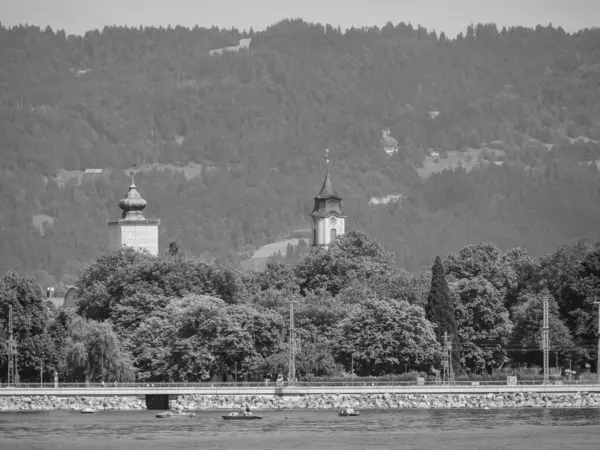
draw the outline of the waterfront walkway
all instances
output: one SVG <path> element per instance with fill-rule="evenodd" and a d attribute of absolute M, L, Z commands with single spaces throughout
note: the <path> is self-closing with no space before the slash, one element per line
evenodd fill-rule
<path fill-rule="evenodd" d="M 366 383 L 341 385 L 337 383 L 304 383 L 292 386 L 260 383 L 124 383 L 115 385 L 111 384 L 78 384 L 60 383 L 57 388 L 52 384 L 28 384 L 22 383 L 17 386 L 0 385 L 0 396 L 104 396 L 183 395 L 199 395 L 216 396 L 229 395 L 286 396 L 332 394 L 381 394 L 385 393 L 396 394 L 473 394 L 529 392 L 550 393 L 600 392 L 600 384 L 591 384 L 588 380 L 586 384 L 574 382 L 565 382 L 561 384 L 533 384 L 521 383 L 514 385 L 499 382 L 489 383 L 472 383 L 468 382 L 449 384 L 426 384 L 422 385 L 403 383 Z"/>

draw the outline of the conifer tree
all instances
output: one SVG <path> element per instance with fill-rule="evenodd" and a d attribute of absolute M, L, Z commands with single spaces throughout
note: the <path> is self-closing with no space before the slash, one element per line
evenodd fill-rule
<path fill-rule="evenodd" d="M 432 274 L 431 285 L 425 309 L 427 319 L 432 323 L 436 325 L 435 331 L 438 342 L 443 345 L 445 331 L 451 337 L 453 346 L 452 355 L 454 370 L 458 370 L 459 356 L 459 350 L 458 331 L 455 318 L 455 310 L 447 282 L 446 283 L 445 272 L 440 256 L 437 256 L 432 267 Z"/>

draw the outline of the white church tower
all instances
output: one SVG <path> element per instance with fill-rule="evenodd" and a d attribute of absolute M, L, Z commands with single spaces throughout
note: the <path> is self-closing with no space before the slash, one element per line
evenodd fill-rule
<path fill-rule="evenodd" d="M 109 246 L 112 248 L 118 248 L 125 245 L 140 249 L 147 249 L 152 255 L 158 255 L 158 228 L 160 223 L 160 219 L 149 219 L 145 218 L 142 211 L 146 208 L 147 202 L 142 198 L 135 185 L 133 171 L 132 174 L 132 183 L 125 197 L 119 201 L 119 207 L 123 210 L 121 219 L 109 222 Z"/>
<path fill-rule="evenodd" d="M 345 234 L 345 218 L 342 208 L 342 199 L 333 187 L 331 180 L 329 169 L 329 160 L 327 157 L 327 169 L 322 187 L 314 201 L 314 208 L 310 215 L 313 223 L 313 247 L 320 246 L 326 246 L 335 241 L 336 237 Z M 328 150 L 326 150 L 326 158 L 328 155 Z"/>

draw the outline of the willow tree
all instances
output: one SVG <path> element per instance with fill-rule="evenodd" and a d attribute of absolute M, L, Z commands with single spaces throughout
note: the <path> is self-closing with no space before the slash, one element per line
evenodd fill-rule
<path fill-rule="evenodd" d="M 83 376 L 86 382 L 95 381 L 128 381 L 133 379 L 135 375 L 135 370 L 130 360 L 123 351 L 120 341 L 111 324 L 107 322 L 98 322 L 77 317 L 69 325 L 69 333 L 66 344 L 66 356 L 68 370 L 75 379 Z"/>

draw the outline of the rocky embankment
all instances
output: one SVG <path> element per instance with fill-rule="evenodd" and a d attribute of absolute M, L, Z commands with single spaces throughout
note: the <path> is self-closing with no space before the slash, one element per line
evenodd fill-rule
<path fill-rule="evenodd" d="M 171 409 L 186 411 L 225 409 L 223 410 L 240 409 L 247 404 L 256 410 L 265 409 L 340 409 L 348 406 L 361 409 L 419 408 L 424 409 L 469 408 L 520 408 L 524 407 L 573 408 L 600 407 L 600 393 L 577 392 L 579 393 L 530 393 L 482 394 L 383 394 L 328 395 L 324 394 L 292 397 L 240 396 L 227 395 L 223 396 L 188 395 L 181 396 L 176 400 L 169 401 Z M 0 397 L 0 411 L 23 411 L 80 410 L 86 408 L 117 411 L 138 410 L 146 410 L 145 399 L 136 397 L 74 397 L 35 396 L 31 397 Z"/>
<path fill-rule="evenodd" d="M 102 410 L 123 411 L 132 410 L 145 410 L 146 407 L 144 398 L 115 396 L 109 397 L 78 397 L 36 396 L 23 397 L 17 396 L 4 396 L 0 398 L 0 411 L 42 411 L 65 410 L 77 411 L 87 408 L 91 408 L 99 411 Z"/>
<path fill-rule="evenodd" d="M 224 409 L 233 409 L 240 408 L 247 404 L 256 409 L 340 409 L 348 406 L 358 409 L 419 408 L 425 409 L 450 408 L 508 408 L 531 407 L 573 408 L 582 407 L 600 407 L 600 393 L 579 392 L 571 394 L 531 393 L 479 394 L 384 394 L 328 395 L 324 394 L 293 397 L 226 396 L 200 396 L 190 395 L 180 396 L 178 400 L 171 401 L 171 408 L 182 410 Z"/>

